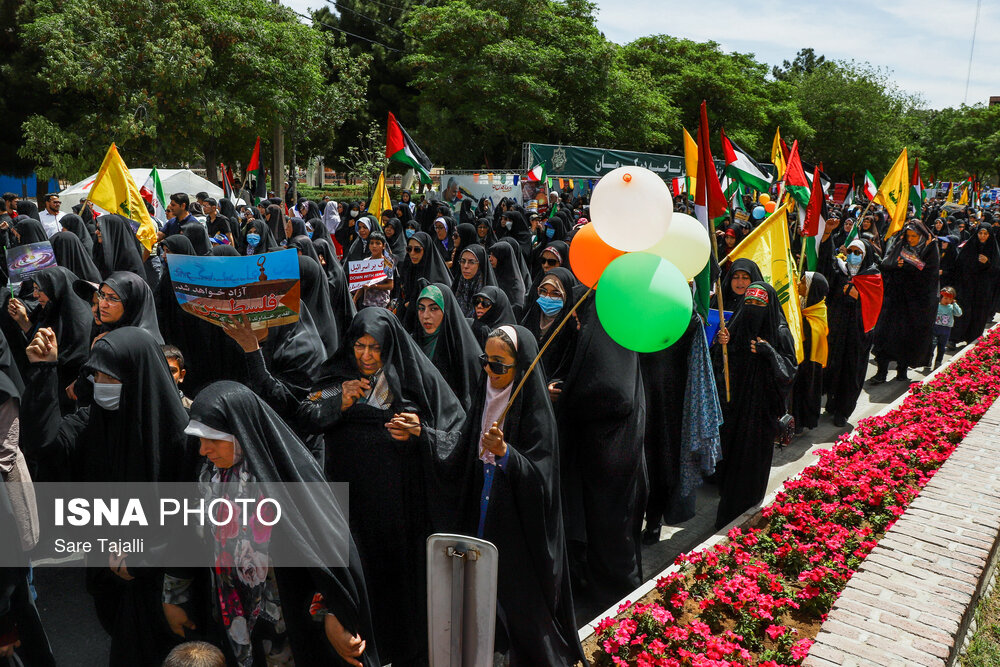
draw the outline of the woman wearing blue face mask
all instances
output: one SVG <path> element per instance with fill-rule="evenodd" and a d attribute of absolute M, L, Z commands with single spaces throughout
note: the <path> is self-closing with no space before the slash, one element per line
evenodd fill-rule
<path fill-rule="evenodd" d="M 881 277 L 874 248 L 866 241 L 856 239 L 847 248 L 846 260 L 835 258 L 829 274 L 829 292 L 826 300 L 828 309 L 828 358 L 823 377 L 824 391 L 827 395 L 826 411 L 832 414 L 835 426 L 843 426 L 854 411 L 866 377 L 869 355 L 873 341 L 872 330 L 881 308 Z M 879 290 L 864 290 L 865 283 L 878 283 Z M 863 316 L 864 311 L 875 314 L 866 320 Z"/>
<path fill-rule="evenodd" d="M 529 303 L 526 304 L 526 312 L 521 324 L 535 335 L 540 347 L 544 346 L 549 337 L 572 307 L 572 293 L 579 283 L 570 270 L 558 266 L 544 276 L 534 292 L 528 294 Z M 558 378 L 564 378 L 574 354 L 575 344 L 579 323 L 574 319 L 566 324 L 556 336 L 540 361 L 550 390 L 554 390 L 554 396 L 558 395 Z"/>

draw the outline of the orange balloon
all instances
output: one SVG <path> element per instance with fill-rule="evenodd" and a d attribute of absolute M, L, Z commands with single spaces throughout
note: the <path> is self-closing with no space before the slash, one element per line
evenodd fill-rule
<path fill-rule="evenodd" d="M 764 204 L 764 208 L 767 213 L 772 213 L 775 211 L 776 207 L 776 203 L 772 201 L 768 201 L 768 202 Z"/>
<path fill-rule="evenodd" d="M 569 252 L 572 269 L 576 276 L 581 282 L 589 287 L 595 287 L 604 270 L 613 260 L 626 253 L 610 246 L 600 239 L 593 224 L 587 224 L 582 227 L 573 238 Z"/>
<path fill-rule="evenodd" d="M 759 203 L 764 206 L 771 201 L 769 194 L 765 193 L 761 193 L 759 196 Z"/>

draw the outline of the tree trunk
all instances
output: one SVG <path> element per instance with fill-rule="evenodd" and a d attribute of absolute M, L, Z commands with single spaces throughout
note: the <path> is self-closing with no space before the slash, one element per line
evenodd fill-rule
<path fill-rule="evenodd" d="M 206 180 L 210 181 L 213 185 L 218 185 L 220 180 L 218 170 L 217 154 L 215 140 L 209 142 L 204 151 L 204 155 L 206 174 Z"/>
<path fill-rule="evenodd" d="M 274 130 L 273 151 L 272 176 L 272 188 L 276 195 L 283 198 L 284 194 L 283 180 L 284 174 L 284 133 L 281 125 L 277 125 Z"/>

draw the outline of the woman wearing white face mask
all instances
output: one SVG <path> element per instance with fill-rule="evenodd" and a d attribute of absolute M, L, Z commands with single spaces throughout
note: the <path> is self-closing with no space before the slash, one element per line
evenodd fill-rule
<path fill-rule="evenodd" d="M 94 377 L 94 403 L 60 419 L 58 412 L 56 364 L 59 356 L 58 343 L 52 329 L 42 328 L 25 351 L 30 364 L 26 376 L 25 396 L 32 397 L 21 404 L 21 443 L 27 458 L 37 464 L 42 474 L 72 481 L 101 482 L 168 482 L 193 480 L 198 462 L 197 450 L 183 434 L 188 418 L 159 345 L 148 332 L 131 326 L 110 331 L 93 345 L 85 367 Z M 112 638 L 111 665 L 159 665 L 174 642 L 165 628 L 161 603 L 161 578 L 150 571 L 135 579 L 122 560 L 111 560 L 103 552 L 90 558 L 86 584 L 93 597 L 99 621 Z"/>

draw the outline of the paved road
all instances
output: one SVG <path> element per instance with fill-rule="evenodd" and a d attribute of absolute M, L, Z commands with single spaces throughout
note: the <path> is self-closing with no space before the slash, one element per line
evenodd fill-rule
<path fill-rule="evenodd" d="M 35 582 L 39 595 L 38 604 L 60 667 L 90 667 L 107 664 L 108 639 L 95 618 L 90 597 L 85 591 L 83 579 L 84 570 L 67 568 L 35 568 Z M 823 416 L 819 426 L 796 437 L 787 448 L 776 450 L 768 489 L 768 493 L 815 461 L 812 451 L 832 445 L 838 436 L 848 430 L 860 419 L 877 413 L 904 393 L 909 385 L 891 381 L 873 388 L 866 384 L 850 424 L 842 428 L 834 427 L 829 416 Z M 662 527 L 660 543 L 643 548 L 643 572 L 646 579 L 652 578 L 668 566 L 679 554 L 692 550 L 714 533 L 714 524 L 719 494 L 714 486 L 705 485 L 698 493 L 696 516 L 682 525 Z M 577 607 L 577 620 L 582 626 L 605 609 Z M 923 379 L 923 375 L 911 370 L 910 378 Z M 869 377 L 875 373 L 874 363 L 869 365 Z"/>

